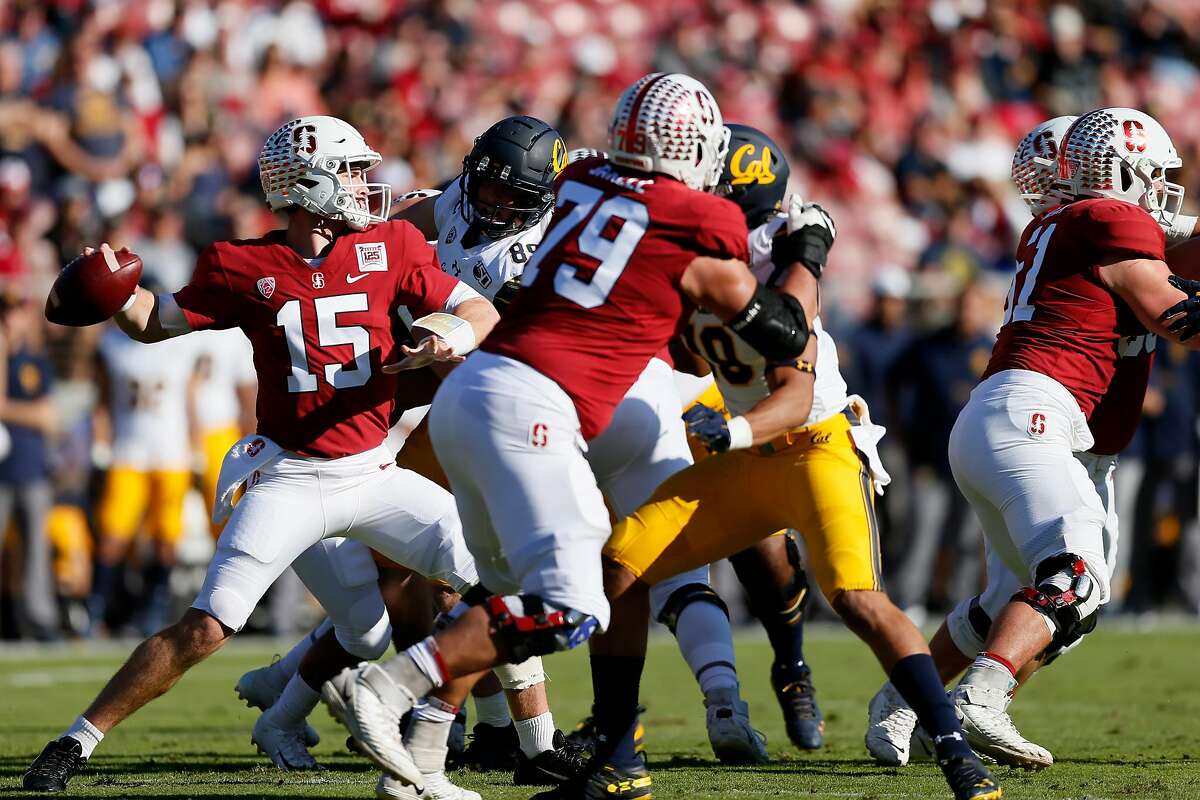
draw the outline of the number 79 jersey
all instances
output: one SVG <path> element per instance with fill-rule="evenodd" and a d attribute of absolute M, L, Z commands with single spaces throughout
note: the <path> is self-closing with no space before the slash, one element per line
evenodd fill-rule
<path fill-rule="evenodd" d="M 748 261 L 747 231 L 741 210 L 731 201 L 685 187 L 684 183 L 662 176 L 616 169 L 600 156 L 572 162 L 556 180 L 556 209 L 549 228 L 522 276 L 522 290 L 481 349 L 523 362 L 555 381 L 574 402 L 585 439 L 591 439 L 606 427 L 615 409 L 647 364 L 680 329 L 692 307 L 679 288 L 681 277 L 694 258 L 701 256 Z"/>
<path fill-rule="evenodd" d="M 440 270 L 434 251 L 408 222 L 390 222 L 338 236 L 325 259 L 309 263 L 288 246 L 280 230 L 261 239 L 214 243 L 201 254 L 192 281 L 174 296 L 191 330 L 240 328 L 251 342 L 258 381 L 257 413 L 258 431 L 286 449 L 309 457 L 336 458 L 363 452 L 380 444 L 386 435 L 399 386 L 398 376 L 382 374 L 381 365 L 399 360 L 397 336 L 404 332 L 397 313 L 404 305 L 417 317 L 443 309 L 459 282 Z"/>
<path fill-rule="evenodd" d="M 1164 260 L 1165 233 L 1147 212 L 1134 204 L 1108 199 L 1088 199 L 1061 206 L 1034 219 L 1023 233 L 1017 251 L 1017 270 L 1006 302 L 1004 321 L 983 379 L 1004 370 L 1021 369 L 1041 373 L 1059 382 L 1073 395 L 1085 417 L 1091 418 L 1093 410 L 1109 391 L 1119 360 L 1123 374 L 1142 371 L 1147 378 L 1156 338 L 1143 327 L 1126 303 L 1101 283 L 1098 272 L 1100 265 L 1128 259 Z M 1135 420 L 1140 416 L 1141 402 L 1139 395 L 1125 414 Z M 1125 364 L 1126 359 L 1143 359 L 1140 364 Z"/>

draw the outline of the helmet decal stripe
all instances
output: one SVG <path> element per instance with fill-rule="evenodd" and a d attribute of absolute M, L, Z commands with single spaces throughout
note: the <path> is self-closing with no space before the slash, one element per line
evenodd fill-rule
<path fill-rule="evenodd" d="M 623 148 L 627 152 L 634 152 L 633 147 L 638 127 L 638 122 L 641 106 L 650 89 L 661 80 L 667 77 L 667 73 L 659 73 L 645 82 L 636 95 L 630 109 L 627 119 Z"/>

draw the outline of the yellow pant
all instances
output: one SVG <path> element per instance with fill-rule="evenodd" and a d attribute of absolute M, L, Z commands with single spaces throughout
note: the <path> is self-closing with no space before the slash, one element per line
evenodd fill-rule
<path fill-rule="evenodd" d="M 220 470 L 224 459 L 229 450 L 240 437 L 240 429 L 234 425 L 206 430 L 202 435 L 201 443 L 204 459 L 204 469 L 201 479 L 206 508 L 210 515 L 214 504 Z M 225 523 L 213 524 L 210 518 L 210 529 L 214 539 L 219 537 Z"/>
<path fill-rule="evenodd" d="M 136 535 L 144 518 L 147 523 L 148 532 L 155 540 L 170 543 L 177 542 L 183 533 L 183 501 L 193 479 L 189 470 L 162 470 L 146 472 L 118 466 L 109 470 L 97 516 L 97 522 L 101 536 L 128 541 Z"/>
<path fill-rule="evenodd" d="M 754 449 L 734 451 L 709 457 L 667 479 L 643 507 L 617 525 L 603 553 L 650 584 L 731 555 L 784 528 L 798 529 L 806 543 L 808 568 L 831 603 L 843 591 L 881 589 L 878 531 L 873 509 L 873 488 L 868 471 L 850 437 L 850 422 L 841 414 L 790 434 L 795 444 L 766 456 Z"/>
<path fill-rule="evenodd" d="M 83 509 L 75 505 L 59 504 L 52 507 L 47 518 L 46 531 L 54 553 L 54 571 L 61 593 L 73 597 L 86 597 L 90 589 L 92 566 L 92 538 L 86 515 Z"/>

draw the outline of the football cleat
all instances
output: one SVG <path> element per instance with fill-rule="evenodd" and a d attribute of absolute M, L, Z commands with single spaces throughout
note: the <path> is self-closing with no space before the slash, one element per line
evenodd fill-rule
<path fill-rule="evenodd" d="M 619 768 L 610 764 L 600 764 L 572 780 L 557 787 L 534 795 L 530 800 L 649 800 L 653 797 L 651 776 L 644 765 L 628 768 Z"/>
<path fill-rule="evenodd" d="M 305 742 L 303 725 L 289 728 L 278 725 L 269 711 L 260 715 L 253 728 L 251 742 L 279 768 L 286 771 L 306 771 L 323 769 L 308 751 Z"/>
<path fill-rule="evenodd" d="M 22 784 L 24 789 L 36 792 L 56 793 L 65 791 L 71 778 L 86 766 L 88 759 L 82 756 L 82 747 L 79 741 L 71 737 L 64 736 L 47 744 L 39 755 L 24 773 Z"/>
<path fill-rule="evenodd" d="M 578 723 L 570 733 L 566 735 L 566 740 L 570 743 L 580 747 L 590 753 L 594 753 L 596 748 L 596 733 L 594 716 L 588 716 Z M 645 759 L 645 748 L 644 743 L 645 729 L 639 717 L 646 712 L 646 706 L 639 704 L 637 708 L 639 719 L 634 731 L 635 743 L 635 751 Z"/>
<path fill-rule="evenodd" d="M 766 737 L 750 725 L 747 703 L 739 697 L 736 689 L 718 689 L 707 694 L 705 699 L 707 730 L 713 753 L 722 764 L 733 765 L 764 764 L 770 760 L 766 747 Z"/>
<path fill-rule="evenodd" d="M 868 726 L 865 737 L 866 748 L 875 761 L 885 766 L 898 767 L 905 766 L 910 760 L 910 743 L 918 724 L 917 715 L 890 682 L 885 683 L 870 701 Z"/>
<path fill-rule="evenodd" d="M 976 757 L 971 756 L 954 756 L 938 762 L 948 784 L 954 793 L 955 800 L 997 800 L 1004 794 L 998 783 Z"/>
<path fill-rule="evenodd" d="M 349 730 L 350 724 L 347 718 L 347 699 L 352 691 L 359 667 L 349 667 L 342 670 L 323 685 L 321 693 L 321 699 L 331 717 Z M 353 747 L 347 744 L 348 749 L 357 752 L 361 752 L 357 747 Z"/>
<path fill-rule="evenodd" d="M 771 680 L 777 700 L 783 713 L 786 728 L 789 738 L 796 747 L 805 750 L 819 749 L 823 744 L 824 720 L 815 700 L 815 689 L 812 682 L 811 669 L 805 664 L 796 665 L 776 663 L 772 665 Z"/>
<path fill-rule="evenodd" d="M 1001 765 L 1018 767 L 1031 771 L 1043 769 L 1053 764 L 1053 756 L 1048 750 L 1024 738 L 1016 727 L 1006 710 L 1012 697 L 1004 690 L 978 685 L 960 684 L 953 693 L 953 700 L 969 744 L 978 753 L 992 758 Z"/>
<path fill-rule="evenodd" d="M 377 783 L 375 792 L 377 800 L 482 800 L 480 793 L 453 784 L 443 772 L 424 774 L 424 790 L 420 793 L 413 787 L 395 779 L 386 773 L 382 774 Z"/>
<path fill-rule="evenodd" d="M 463 768 L 478 771 L 487 772 L 491 771 L 510 772 L 517 768 L 518 762 L 517 755 L 520 751 L 519 741 L 515 726 L 511 723 L 503 727 L 498 727 L 478 722 L 474 727 L 469 742 L 461 753 L 449 753 L 448 758 L 448 766 L 453 769 Z"/>
<path fill-rule="evenodd" d="M 517 751 L 517 764 L 513 779 L 514 785 L 555 785 L 569 781 L 585 773 L 590 761 L 590 753 L 584 748 L 568 741 L 562 732 L 556 730 L 553 737 L 553 749 L 538 754 L 530 759 L 521 751 Z"/>
<path fill-rule="evenodd" d="M 342 719 L 364 755 L 397 780 L 414 785 L 418 792 L 423 788 L 423 776 L 404 744 L 399 727 L 400 717 L 415 705 L 416 699 L 406 687 L 396 683 L 378 664 L 369 664 L 353 673 L 354 681 L 350 682 L 344 674 L 334 677 L 342 679 L 326 681 L 322 688 L 322 698 L 335 718 Z"/>
<path fill-rule="evenodd" d="M 267 666 L 248 671 L 240 677 L 235 687 L 235 691 L 239 699 L 244 701 L 250 707 L 265 711 L 276 703 L 282 691 L 271 681 L 268 674 L 271 667 Z M 317 731 L 310 725 L 306 723 L 304 727 L 304 744 L 310 748 L 319 744 L 320 737 Z"/>

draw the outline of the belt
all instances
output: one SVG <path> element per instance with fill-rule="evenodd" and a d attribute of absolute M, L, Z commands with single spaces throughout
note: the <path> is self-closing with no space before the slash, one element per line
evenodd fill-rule
<path fill-rule="evenodd" d="M 781 434 L 764 443 L 750 448 L 751 451 L 766 456 L 775 454 L 801 443 L 820 444 L 827 442 L 833 433 L 848 427 L 851 421 L 848 413 L 842 412 L 819 422 Z"/>

